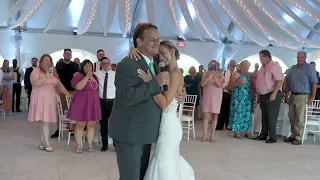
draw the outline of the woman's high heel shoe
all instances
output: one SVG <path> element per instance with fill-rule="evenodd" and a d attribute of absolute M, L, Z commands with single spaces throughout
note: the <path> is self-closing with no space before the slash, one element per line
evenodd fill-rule
<path fill-rule="evenodd" d="M 253 139 L 252 135 L 250 134 L 246 134 L 245 137 L 249 139 Z"/>
<path fill-rule="evenodd" d="M 206 136 L 203 136 L 203 139 L 202 137 L 201 142 L 206 142 L 207 140 Z"/>
<path fill-rule="evenodd" d="M 239 133 L 235 133 L 234 136 L 235 138 L 242 139 L 241 135 Z"/>

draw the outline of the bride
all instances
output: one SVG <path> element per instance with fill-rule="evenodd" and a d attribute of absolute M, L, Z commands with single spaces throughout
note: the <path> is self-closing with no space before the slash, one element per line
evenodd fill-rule
<path fill-rule="evenodd" d="M 168 90 L 158 95 L 154 96 L 155 101 L 159 106 L 163 110 L 158 139 L 156 144 L 156 148 L 153 157 L 152 157 L 145 175 L 144 180 L 194 180 L 195 178 L 193 169 L 180 154 L 180 144 L 182 137 L 182 129 L 180 121 L 177 116 L 177 111 L 178 103 L 175 99 L 176 94 L 182 91 L 184 83 L 183 75 L 182 75 L 177 63 L 180 55 L 178 49 L 169 41 L 161 41 L 159 50 L 160 60 L 165 62 L 166 68 L 170 76 L 170 83 L 168 86 Z M 145 72 L 142 70 L 138 70 L 139 75 L 145 83 L 153 79 L 149 71 Z M 139 57 L 137 49 L 131 49 L 129 56 Z"/>

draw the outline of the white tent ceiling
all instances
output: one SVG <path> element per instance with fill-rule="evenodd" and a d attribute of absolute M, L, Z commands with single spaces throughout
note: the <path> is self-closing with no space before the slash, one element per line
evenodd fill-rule
<path fill-rule="evenodd" d="M 320 24 L 320 0 L 284 0 L 1 0 L 0 13 L 0 25 L 2 29 L 13 28 L 20 25 L 26 28 L 27 32 L 42 32 L 47 29 L 47 33 L 72 34 L 74 30 L 78 30 L 78 34 L 101 36 L 114 36 L 127 37 L 133 29 L 136 24 L 140 22 L 154 22 L 159 28 L 161 38 L 176 39 L 180 36 L 190 40 L 228 42 L 249 44 L 254 43 L 264 47 L 271 45 L 293 49 L 310 48 L 320 48 Z M 21 18 L 16 18 L 18 14 Z"/>

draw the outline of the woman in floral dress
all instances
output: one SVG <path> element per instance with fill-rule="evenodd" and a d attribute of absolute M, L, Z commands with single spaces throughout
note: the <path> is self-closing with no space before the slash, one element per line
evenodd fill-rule
<path fill-rule="evenodd" d="M 250 64 L 247 60 L 243 60 L 240 64 L 238 69 L 232 76 L 226 89 L 232 90 L 230 109 L 230 122 L 232 122 L 232 130 L 236 138 L 241 138 L 240 132 L 244 132 L 247 134 L 244 136 L 250 139 L 252 138 L 250 131 L 252 127 L 252 105 L 251 80 L 250 75 L 248 72 Z"/>

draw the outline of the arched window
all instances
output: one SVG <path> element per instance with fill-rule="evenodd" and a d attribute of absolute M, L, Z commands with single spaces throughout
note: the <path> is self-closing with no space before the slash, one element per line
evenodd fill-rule
<path fill-rule="evenodd" d="M 183 75 L 188 75 L 188 72 L 191 66 L 194 66 L 197 70 L 200 65 L 200 63 L 192 57 L 185 54 L 180 53 L 180 59 L 177 61 L 178 63 L 179 68 L 182 68 L 184 72 Z"/>
<path fill-rule="evenodd" d="M 257 55 L 253 55 L 246 58 L 244 58 L 244 60 L 248 60 L 251 64 L 249 71 L 249 72 L 253 72 L 254 70 L 254 66 L 257 62 L 259 65 L 259 67 L 261 67 L 260 58 L 259 59 L 259 54 L 255 54 Z M 282 68 L 282 72 L 284 73 L 288 68 L 283 62 L 282 60 L 274 56 L 272 56 L 273 61 L 278 62 L 279 64 Z"/>
<path fill-rule="evenodd" d="M 71 49 L 72 51 L 72 56 L 71 60 L 73 61 L 75 58 L 79 58 L 81 62 L 86 59 L 89 59 L 93 63 L 97 61 L 97 59 L 96 55 L 84 50 L 78 49 Z M 53 59 L 54 66 L 60 59 L 63 59 L 64 48 L 63 49 L 50 54 Z"/>

